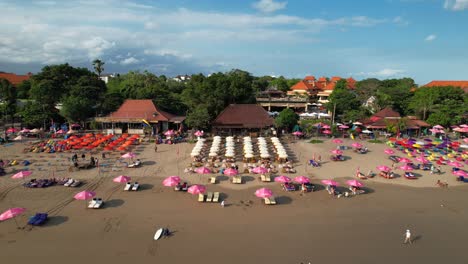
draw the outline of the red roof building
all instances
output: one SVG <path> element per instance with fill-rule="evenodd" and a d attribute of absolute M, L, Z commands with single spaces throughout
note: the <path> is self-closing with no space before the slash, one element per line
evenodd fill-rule
<path fill-rule="evenodd" d="M 274 125 L 274 120 L 270 117 L 268 113 L 262 106 L 254 104 L 231 104 L 222 111 L 213 122 L 213 127 L 216 129 L 260 129 L 268 127 Z"/>
<path fill-rule="evenodd" d="M 29 72 L 27 75 L 17 75 L 13 73 L 0 72 L 0 79 L 5 79 L 15 86 L 21 83 L 22 82 L 30 79 L 32 75 L 33 74 Z"/>
<path fill-rule="evenodd" d="M 334 76 L 329 80 L 325 77 L 321 77 L 317 80 L 314 76 L 306 76 L 304 79 L 292 86 L 290 91 L 288 91 L 288 94 L 291 95 L 298 93 L 302 94 L 307 93 L 311 95 L 318 95 L 324 103 L 328 97 L 334 89 L 337 82 L 343 78 L 338 76 Z M 352 77 L 346 79 L 347 83 L 349 89 L 355 89 L 356 82 Z"/>
<path fill-rule="evenodd" d="M 444 87 L 446 86 L 459 87 L 465 91 L 466 92 L 468 92 L 468 81 L 448 81 L 434 80 L 436 81 L 431 81 L 431 82 L 421 87 Z"/>

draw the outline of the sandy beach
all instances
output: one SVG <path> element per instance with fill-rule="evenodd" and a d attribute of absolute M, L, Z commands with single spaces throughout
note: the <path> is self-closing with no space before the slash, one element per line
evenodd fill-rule
<path fill-rule="evenodd" d="M 58 186 L 40 189 L 31 189 L 21 186 L 24 181 L 9 178 L 24 166 L 7 167 L 7 175 L 0 178 L 0 211 L 13 207 L 26 207 L 26 213 L 15 218 L 19 226 L 25 226 L 28 218 L 38 212 L 48 212 L 50 219 L 44 226 L 18 229 L 12 219 L 0 223 L 0 246 L 3 257 L 14 263 L 31 258 L 40 263 L 76 262 L 86 260 L 120 263 L 136 260 L 140 263 L 317 263 L 375 263 L 438 263 L 447 259 L 452 263 L 466 263 L 463 252 L 468 231 L 465 226 L 468 219 L 468 211 L 464 200 L 468 186 L 455 180 L 448 166 L 443 166 L 441 175 L 434 175 L 418 170 L 418 180 L 408 180 L 401 176 L 391 180 L 376 176 L 363 182 L 368 193 L 348 198 L 333 198 L 323 188 L 319 180 L 333 178 L 345 187 L 345 180 L 354 179 L 357 167 L 365 173 L 369 170 L 377 171 L 376 166 L 393 164 L 383 152 L 387 145 L 364 143 L 371 152 L 359 155 L 351 150 L 344 150 L 345 162 L 329 162 L 329 151 L 337 146 L 329 140 L 321 144 L 311 144 L 304 141 L 296 141 L 285 144 L 297 170 L 296 174 L 285 174 L 291 177 L 306 175 L 319 185 L 318 191 L 303 195 L 299 192 L 284 192 L 278 183 L 262 183 L 253 175 L 245 175 L 246 184 L 233 185 L 226 176 L 219 177 L 219 184 L 207 184 L 208 175 L 186 174 L 182 172 L 190 161 L 190 154 L 193 144 L 159 145 L 157 154 L 150 142 L 135 146 L 134 151 L 143 162 L 142 168 L 126 168 L 117 160 L 122 153 L 115 153 L 100 161 L 102 167 L 68 173 L 70 153 L 22 153 L 26 143 L 15 143 L 9 146 L 0 146 L 0 159 L 29 159 L 33 178 L 68 177 L 84 180 L 85 184 L 77 188 Z M 171 188 L 161 186 L 162 179 L 175 174 L 192 184 L 199 183 L 206 184 L 208 191 L 220 191 L 226 204 L 224 209 L 218 204 L 199 203 L 194 195 L 175 191 Z M 85 209 L 86 202 L 73 200 L 73 195 L 82 190 L 93 190 L 106 201 L 104 208 L 97 210 Z M 265 186 L 272 189 L 280 204 L 266 207 L 254 194 L 255 190 Z M 111 181 L 117 175 L 127 175 L 142 185 L 139 192 L 123 192 L 123 185 Z M 155 230 L 160 227 L 167 227 L 173 232 L 172 236 L 156 241 L 152 240 Z M 319 169 L 305 165 L 314 153 L 322 155 L 323 164 Z M 411 246 L 402 244 L 407 227 L 412 231 L 414 242 Z M 434 183 L 439 179 L 449 183 L 449 188 L 439 188 Z M 342 145 L 350 145 L 351 141 L 346 140 Z"/>

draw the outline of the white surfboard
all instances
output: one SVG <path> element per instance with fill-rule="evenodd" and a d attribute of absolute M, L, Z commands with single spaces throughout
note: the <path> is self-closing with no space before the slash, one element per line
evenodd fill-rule
<path fill-rule="evenodd" d="M 157 230 L 154 236 L 154 240 L 159 240 L 162 236 L 164 229 L 165 228 L 161 228 Z"/>

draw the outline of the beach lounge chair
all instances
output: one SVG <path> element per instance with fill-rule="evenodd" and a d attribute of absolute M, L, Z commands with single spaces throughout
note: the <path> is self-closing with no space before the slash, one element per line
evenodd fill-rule
<path fill-rule="evenodd" d="M 96 209 L 102 208 L 100 207 L 102 206 L 104 202 L 103 201 L 101 198 L 97 198 L 93 208 Z"/>
<path fill-rule="evenodd" d="M 89 208 L 94 208 L 95 204 L 96 206 L 97 198 L 94 198 L 89 202 L 88 207 Z"/>
<path fill-rule="evenodd" d="M 212 192 L 208 192 L 206 198 L 206 202 L 212 202 L 213 197 L 213 193 Z"/>
<path fill-rule="evenodd" d="M 73 179 L 69 179 L 64 185 L 64 186 L 69 187 L 70 187 L 70 185 L 75 181 Z"/>
<path fill-rule="evenodd" d="M 271 182 L 271 180 L 272 182 L 271 175 L 265 175 L 265 182 Z"/>
<path fill-rule="evenodd" d="M 219 202 L 219 198 L 220 194 L 219 192 L 214 192 L 213 198 L 212 201 L 214 203 L 218 203 Z"/>
<path fill-rule="evenodd" d="M 132 187 L 132 186 L 131 182 L 127 182 L 124 188 L 124 191 L 130 191 Z"/>
<path fill-rule="evenodd" d="M 263 174 L 259 177 L 260 181 L 265 182 L 266 182 L 265 174 L 264 176 Z"/>
<path fill-rule="evenodd" d="M 137 191 L 138 190 L 140 185 L 139 184 L 138 182 L 135 182 L 133 185 L 131 190 L 133 191 Z"/>
<path fill-rule="evenodd" d="M 77 186 L 81 185 L 81 181 L 77 180 L 73 180 L 75 181 L 71 184 L 70 185 L 69 187 L 79 187 Z"/>
<path fill-rule="evenodd" d="M 199 194 L 198 198 L 198 202 L 204 202 L 205 196 L 204 194 Z"/>
<path fill-rule="evenodd" d="M 264 198 L 264 201 L 266 205 L 276 205 L 276 201 L 275 197 L 271 196 L 273 197 L 269 197 L 268 199 L 268 197 Z"/>
<path fill-rule="evenodd" d="M 216 184 L 216 177 L 210 177 L 209 179 L 209 183 L 214 184 Z"/>
<path fill-rule="evenodd" d="M 409 172 L 405 172 L 404 177 L 407 179 L 413 180 L 418 178 L 414 175 L 415 174 Z"/>

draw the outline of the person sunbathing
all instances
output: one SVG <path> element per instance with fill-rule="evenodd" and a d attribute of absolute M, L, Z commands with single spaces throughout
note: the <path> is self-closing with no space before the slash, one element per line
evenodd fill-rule
<path fill-rule="evenodd" d="M 438 185 L 440 187 L 448 187 L 448 183 L 447 182 L 443 182 L 439 180 L 438 179 L 436 185 Z"/>

